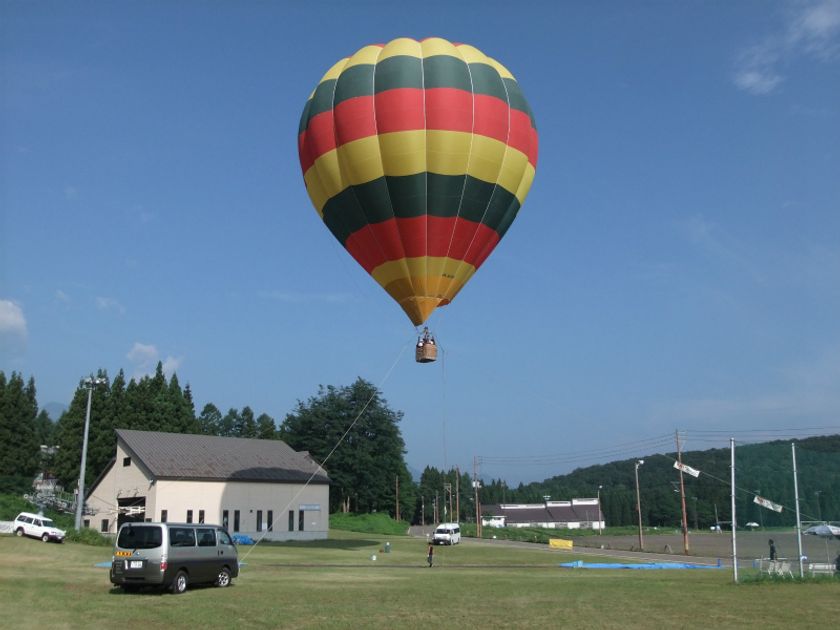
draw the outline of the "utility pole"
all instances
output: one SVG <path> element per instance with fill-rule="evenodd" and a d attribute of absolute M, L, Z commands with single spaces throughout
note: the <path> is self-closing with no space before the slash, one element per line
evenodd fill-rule
<path fill-rule="evenodd" d="M 107 383 L 106 379 L 102 377 L 93 377 L 92 375 L 84 381 L 88 393 L 85 420 L 83 434 L 82 452 L 81 457 L 80 472 L 77 490 L 75 517 L 74 525 L 76 530 L 80 532 L 82 525 L 82 517 L 84 509 L 85 499 L 85 480 L 88 440 L 92 400 L 92 393 L 94 388 L 98 385 Z"/>
<path fill-rule="evenodd" d="M 460 470 L 458 466 L 456 466 L 456 515 L 455 522 L 460 522 L 460 491 L 459 487 L 460 481 Z"/>
<path fill-rule="evenodd" d="M 731 519 L 732 537 L 731 535 L 732 547 L 733 575 L 734 583 L 738 582 L 737 544 L 736 527 L 736 497 L 735 474 L 735 443 L 734 438 L 730 438 L 731 460 Z"/>
<path fill-rule="evenodd" d="M 396 501 L 395 518 L 396 522 L 400 520 L 400 514 L 399 491 L 399 476 L 395 474 L 395 489 Z"/>
<path fill-rule="evenodd" d="M 792 452 L 792 457 L 794 484 L 796 509 L 796 521 L 798 548 L 799 569 L 800 577 L 804 577 L 803 557 L 801 531 L 800 506 L 798 486 L 797 465 L 796 460 L 795 443 L 791 442 Z"/>
<path fill-rule="evenodd" d="M 678 457 L 680 486 L 682 517 L 682 527 L 684 551 L 684 555 L 689 555 L 689 548 L 688 527 L 683 473 L 682 466 L 679 430 L 675 431 L 676 444 Z"/>
<path fill-rule="evenodd" d="M 475 500 L 476 520 L 476 534 L 478 538 L 482 538 L 481 511 L 479 493 L 479 484 L 477 470 L 477 458 L 474 456 L 474 469 L 473 484 Z"/>
<path fill-rule="evenodd" d="M 644 552 L 644 545 L 641 510 L 640 503 L 640 496 L 638 472 L 639 466 L 644 464 L 644 460 L 638 460 L 635 464 L 636 497 L 637 499 L 638 527 L 638 537 L 640 550 Z"/>
<path fill-rule="evenodd" d="M 421 525 L 424 529 L 425 527 L 425 503 L 424 496 L 421 495 Z"/>
<path fill-rule="evenodd" d="M 438 505 L 438 494 L 436 491 L 435 495 L 433 512 L 434 518 L 434 523 L 436 524 L 440 522 L 439 516 Z"/>

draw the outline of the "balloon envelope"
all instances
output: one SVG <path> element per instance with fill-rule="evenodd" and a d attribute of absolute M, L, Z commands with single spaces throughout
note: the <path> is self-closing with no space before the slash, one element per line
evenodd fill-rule
<path fill-rule="evenodd" d="M 505 67 L 473 47 L 436 38 L 419 41 L 402 37 L 384 45 L 370 45 L 337 62 L 323 77 L 305 105 L 299 129 L 298 148 L 304 179 L 312 203 L 327 227 L 358 263 L 397 301 L 415 325 L 421 325 L 435 308 L 449 303 L 490 254 L 516 217 L 534 179 L 538 142 L 533 116 L 513 76 Z"/>

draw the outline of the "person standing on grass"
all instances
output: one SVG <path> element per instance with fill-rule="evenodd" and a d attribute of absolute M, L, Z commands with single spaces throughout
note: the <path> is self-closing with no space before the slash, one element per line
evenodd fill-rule
<path fill-rule="evenodd" d="M 835 560 L 835 571 L 839 576 L 840 574 L 840 554 L 839 552 Z"/>
<path fill-rule="evenodd" d="M 434 544 L 430 543 L 428 547 L 427 558 L 428 566 L 431 568 L 433 565 L 434 548 Z"/>
<path fill-rule="evenodd" d="M 773 539 L 769 539 L 769 554 L 770 552 L 769 559 L 775 562 L 776 558 L 776 549 L 775 544 Z"/>

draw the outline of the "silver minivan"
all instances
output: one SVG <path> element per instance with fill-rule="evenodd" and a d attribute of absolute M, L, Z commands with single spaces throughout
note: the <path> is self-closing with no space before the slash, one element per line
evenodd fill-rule
<path fill-rule="evenodd" d="M 226 588 L 238 574 L 239 568 L 237 548 L 228 533 L 222 526 L 205 524 L 177 523 L 132 522 L 123 524 L 118 531 L 112 558 L 110 581 L 128 592 L 143 586 L 155 585 L 179 594 L 184 592 L 190 583 L 207 583 Z"/>

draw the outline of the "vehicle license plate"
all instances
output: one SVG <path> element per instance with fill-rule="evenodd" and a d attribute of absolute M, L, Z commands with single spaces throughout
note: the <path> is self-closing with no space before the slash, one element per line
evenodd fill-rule
<path fill-rule="evenodd" d="M 130 569 L 141 569 L 143 566 L 143 561 L 141 560 L 134 560 L 130 561 L 127 561 L 128 567 Z"/>

